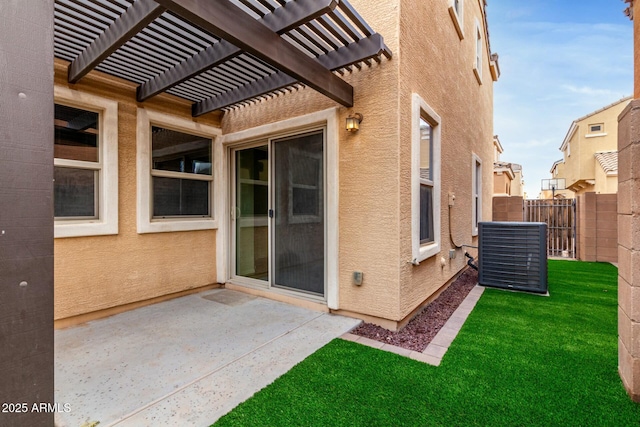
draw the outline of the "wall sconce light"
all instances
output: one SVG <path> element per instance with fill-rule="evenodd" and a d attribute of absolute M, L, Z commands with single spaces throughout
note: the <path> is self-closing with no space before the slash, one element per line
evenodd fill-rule
<path fill-rule="evenodd" d="M 359 129 L 360 124 L 363 120 L 363 115 L 359 113 L 354 113 L 356 114 L 350 115 L 346 118 L 346 130 L 349 132 L 357 132 Z"/>

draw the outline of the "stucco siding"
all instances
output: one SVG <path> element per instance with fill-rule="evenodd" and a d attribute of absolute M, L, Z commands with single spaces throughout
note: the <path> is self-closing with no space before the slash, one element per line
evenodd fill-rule
<path fill-rule="evenodd" d="M 399 204 L 398 95 L 398 5 L 394 2 L 381 2 L 374 7 L 364 0 L 352 0 L 351 4 L 374 30 L 384 36 L 385 43 L 395 55 L 391 60 L 383 59 L 380 64 L 373 62 L 372 68 L 364 67 L 341 77 L 354 87 L 354 108 L 339 107 L 338 149 L 339 153 L 339 252 L 338 257 L 339 309 L 389 319 L 398 318 L 399 293 L 397 256 L 398 252 Z M 293 117 L 301 116 L 337 106 L 334 102 L 308 88 L 227 112 L 222 121 L 224 135 Z M 357 133 L 351 134 L 344 129 L 345 117 L 356 112 L 363 115 L 364 119 Z M 351 278 L 354 271 L 364 272 L 363 286 L 355 286 Z"/>
<path fill-rule="evenodd" d="M 418 0 L 401 0 L 400 48 L 400 183 L 400 210 L 403 214 L 400 233 L 400 319 L 406 316 L 465 266 L 464 250 L 456 249 L 456 259 L 449 259 L 449 249 L 453 248 L 450 238 L 450 222 L 452 239 L 459 245 L 475 245 L 477 238 L 471 236 L 471 181 L 472 153 L 478 155 L 483 163 L 483 201 L 482 218 L 488 221 L 491 217 L 491 205 L 493 170 L 493 92 L 484 22 L 479 1 L 466 1 L 464 5 L 463 29 L 465 38 L 460 40 L 448 10 L 449 2 L 445 0 L 426 2 Z M 411 213 L 410 181 L 411 167 L 411 93 L 416 93 L 442 118 L 441 163 L 441 228 L 435 232 L 440 234 L 441 252 L 415 266 L 411 264 L 411 222 L 403 215 Z M 474 76 L 476 22 L 481 26 L 483 42 L 482 71 L 482 85 Z M 448 203 L 449 193 L 455 193 L 454 206 L 449 209 Z"/>
<path fill-rule="evenodd" d="M 337 253 L 326 254 L 337 263 L 337 307 L 342 311 L 398 323 L 433 295 L 465 267 L 464 249 L 457 248 L 452 259 L 448 255 L 454 244 L 477 246 L 477 237 L 472 236 L 473 206 L 472 184 L 476 159 L 482 164 L 482 220 L 491 220 L 493 184 L 493 85 L 482 0 L 465 0 L 462 30 L 465 36 L 461 41 L 449 11 L 449 0 L 397 0 L 376 2 L 375 7 L 368 0 L 350 0 L 373 30 L 381 34 L 394 57 L 341 75 L 354 89 L 354 107 L 346 108 L 309 88 L 302 88 L 194 120 L 222 129 L 219 155 L 223 152 L 224 190 L 216 202 L 226 205 L 230 199 L 230 149 L 253 138 L 275 137 L 302 129 L 303 117 L 328 117 L 326 111 L 336 111 L 338 125 L 327 138 L 338 158 L 326 172 L 337 181 L 337 218 L 326 218 L 337 223 Z M 227 217 L 216 230 L 138 234 L 137 193 L 146 189 L 138 188 L 136 134 L 141 107 L 191 120 L 191 104 L 165 94 L 140 104 L 135 101 L 135 85 L 92 73 L 72 88 L 118 101 L 118 162 L 119 226 L 118 235 L 56 239 L 56 319 L 63 318 L 174 293 L 232 278 L 227 269 L 233 256 Z M 440 228 L 434 230 L 440 241 L 440 251 L 417 264 L 414 260 L 415 178 L 413 143 L 414 101 L 416 95 L 441 118 Z M 357 134 L 344 130 L 346 116 L 357 113 L 365 116 Z M 482 66 L 479 74 L 475 72 L 477 27 L 482 37 Z M 65 64 L 60 60 L 56 66 L 56 83 L 67 88 Z M 354 271 L 365 273 L 361 287 L 353 284 Z M 266 286 L 259 289 L 266 294 L 273 291 Z M 335 195 L 335 188 L 327 188 L 326 193 Z M 274 133 L 264 137 L 264 128 Z M 450 208 L 449 195 L 456 196 Z M 227 215 L 223 208 L 216 215 Z M 236 288 L 244 285 L 231 281 Z M 467 248 L 476 257 L 476 250 Z"/>
<path fill-rule="evenodd" d="M 54 243 L 55 261 L 55 320 L 61 319 L 149 299 L 211 284 L 216 282 L 216 230 L 164 233 L 138 234 L 136 220 L 136 150 L 137 104 L 135 100 L 135 85 L 93 71 L 78 84 L 70 85 L 66 84 L 66 65 L 65 61 L 55 60 L 55 84 L 118 101 L 118 164 L 119 228 L 118 235 L 64 238 L 57 238 Z M 168 114 L 190 118 L 190 104 L 167 95 L 163 95 L 144 103 L 145 107 Z M 201 123 L 217 126 L 219 121 L 215 114 L 197 120 Z"/>
<path fill-rule="evenodd" d="M 558 177 L 566 177 L 566 185 L 574 190 L 578 195 L 586 192 L 613 193 L 617 192 L 616 180 L 607 177 L 604 182 L 598 179 L 600 167 L 594 157 L 595 152 L 617 151 L 618 131 L 618 116 L 629 103 L 628 98 L 575 121 L 576 129 L 569 142 L 569 146 L 564 151 L 564 176 L 558 175 Z M 601 131 L 591 131 L 591 125 L 602 125 Z M 586 180 L 594 181 L 596 185 L 585 183 Z"/>

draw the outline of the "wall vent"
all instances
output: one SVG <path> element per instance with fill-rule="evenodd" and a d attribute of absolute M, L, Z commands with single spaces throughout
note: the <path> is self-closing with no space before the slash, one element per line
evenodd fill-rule
<path fill-rule="evenodd" d="M 479 227 L 479 284 L 485 286 L 539 293 L 547 293 L 547 255 L 546 246 L 547 224 L 534 222 L 480 222 Z"/>

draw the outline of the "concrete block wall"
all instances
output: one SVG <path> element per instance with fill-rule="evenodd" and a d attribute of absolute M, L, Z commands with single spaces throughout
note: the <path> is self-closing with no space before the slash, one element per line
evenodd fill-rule
<path fill-rule="evenodd" d="M 591 192 L 582 194 L 577 197 L 578 210 L 577 215 L 577 258 L 583 261 L 618 262 L 617 239 L 617 194 L 598 194 Z"/>
<path fill-rule="evenodd" d="M 618 359 L 620 376 L 627 391 L 633 400 L 640 402 L 640 160 L 640 100 L 634 100 L 621 114 L 619 118 L 618 147 L 619 158 L 618 221 L 618 256 L 619 260 L 618 281 L 618 329 L 619 333 L 618 348 L 619 357 Z"/>
<path fill-rule="evenodd" d="M 514 196 L 510 197 L 504 196 L 493 197 L 493 210 L 492 221 L 500 221 L 519 222 L 523 221 L 523 197 L 519 196 Z"/>

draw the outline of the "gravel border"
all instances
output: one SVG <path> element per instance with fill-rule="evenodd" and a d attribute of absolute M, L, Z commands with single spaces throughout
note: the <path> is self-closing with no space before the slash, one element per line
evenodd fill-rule
<path fill-rule="evenodd" d="M 422 352 L 433 339 L 476 284 L 478 280 L 477 271 L 470 268 L 464 272 L 445 290 L 435 300 L 430 303 L 403 328 L 399 331 L 394 332 L 370 323 L 363 323 L 351 332 L 353 334 L 418 352 Z"/>

